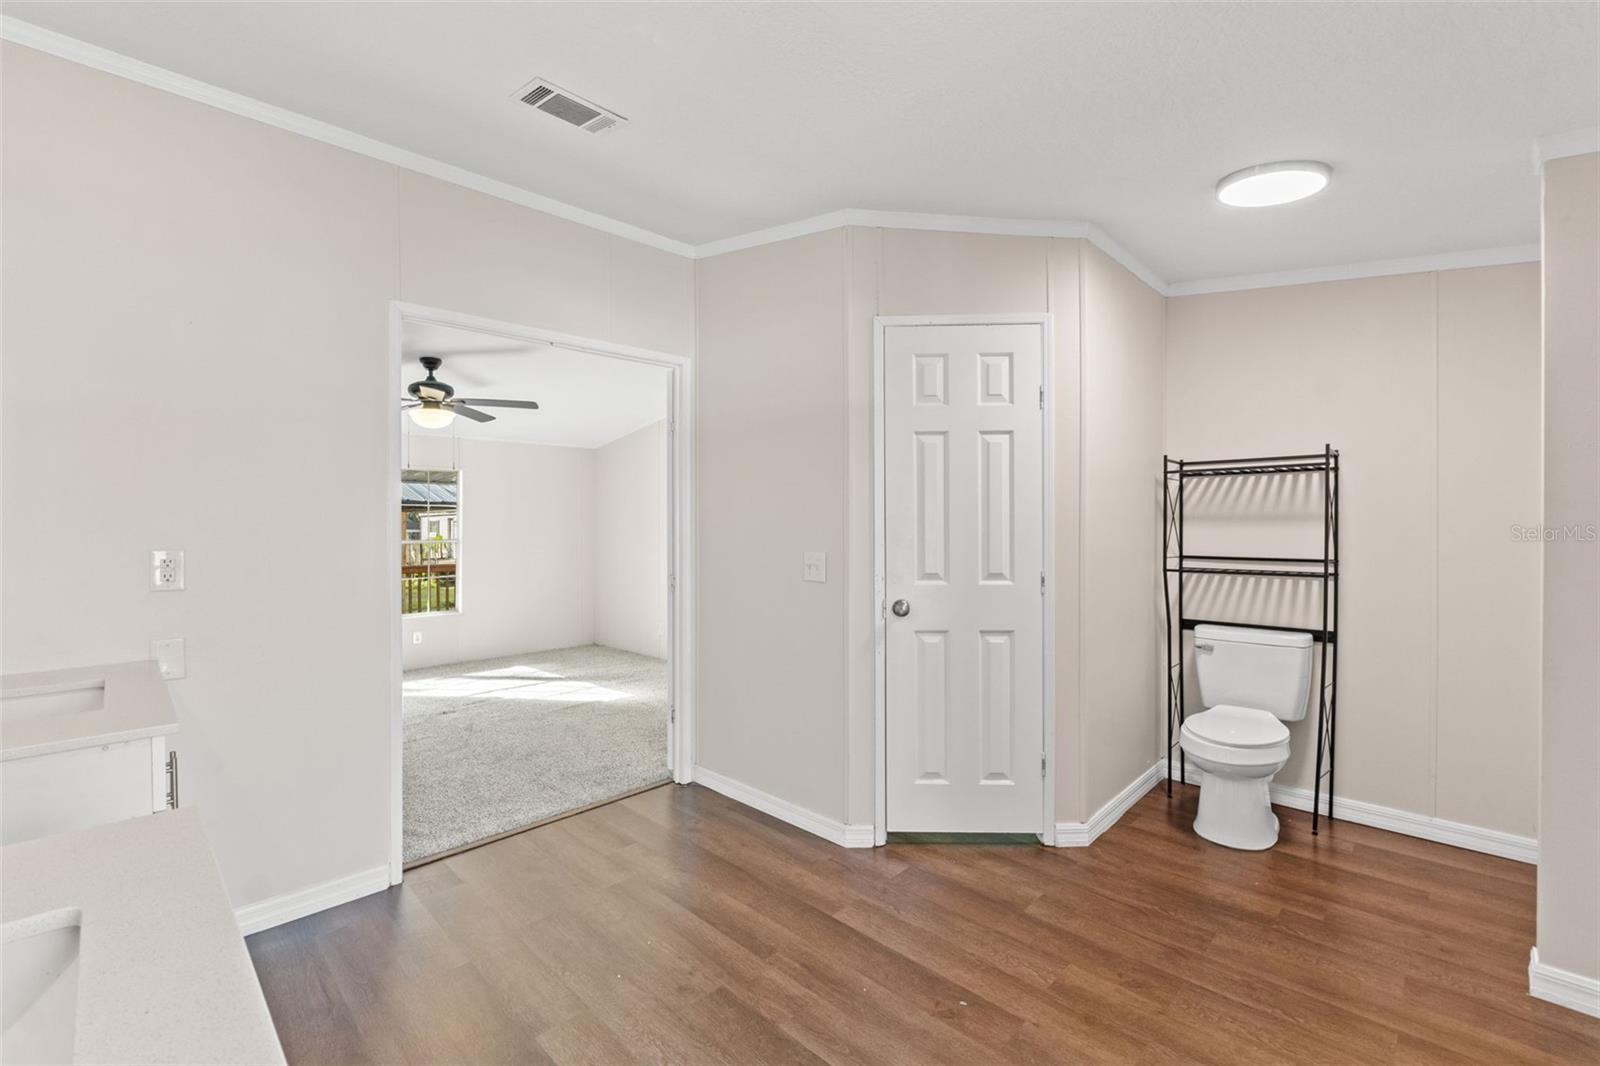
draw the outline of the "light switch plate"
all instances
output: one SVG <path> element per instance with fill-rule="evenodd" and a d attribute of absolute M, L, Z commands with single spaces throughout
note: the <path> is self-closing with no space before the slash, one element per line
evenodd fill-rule
<path fill-rule="evenodd" d="M 155 591 L 177 591 L 185 588 L 185 577 L 184 554 L 181 550 L 151 550 L 150 557 L 149 588 Z"/>
<path fill-rule="evenodd" d="M 150 648 L 150 658 L 158 663 L 161 676 L 168 680 L 180 679 L 186 677 L 186 654 L 184 638 L 179 637 L 152 641 Z"/>
<path fill-rule="evenodd" d="M 411 643 L 415 645 L 422 643 L 423 635 L 420 631 L 413 631 L 411 635 Z"/>
<path fill-rule="evenodd" d="M 803 556 L 803 569 L 802 576 L 804 581 L 810 582 L 825 583 L 827 579 L 826 552 L 805 552 Z"/>

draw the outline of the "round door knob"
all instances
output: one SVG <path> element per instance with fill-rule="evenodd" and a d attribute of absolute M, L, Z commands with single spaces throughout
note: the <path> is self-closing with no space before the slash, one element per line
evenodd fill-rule
<path fill-rule="evenodd" d="M 906 617 L 910 612 L 910 603 L 905 599 L 898 599 L 892 605 L 891 609 L 894 615 L 898 617 Z"/>

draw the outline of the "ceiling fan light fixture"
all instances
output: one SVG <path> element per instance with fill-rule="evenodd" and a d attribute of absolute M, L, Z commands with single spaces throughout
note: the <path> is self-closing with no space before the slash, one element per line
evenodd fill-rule
<path fill-rule="evenodd" d="M 444 406 L 437 401 L 423 400 L 420 405 L 406 409 L 408 415 L 417 426 L 428 429 L 440 429 L 448 427 L 454 421 L 456 414 L 454 410 Z"/>
<path fill-rule="evenodd" d="M 1220 180 L 1216 187 L 1216 197 L 1223 204 L 1235 207 L 1260 207 L 1281 205 L 1309 197 L 1323 190 L 1331 179 L 1331 167 L 1322 161 L 1298 160 L 1259 164 L 1231 173 Z"/>

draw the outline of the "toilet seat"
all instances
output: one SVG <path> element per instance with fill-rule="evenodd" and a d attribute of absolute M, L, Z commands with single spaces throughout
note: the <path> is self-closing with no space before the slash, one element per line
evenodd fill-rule
<path fill-rule="evenodd" d="M 1223 704 L 1185 719 L 1180 732 L 1181 745 L 1188 754 L 1223 764 L 1237 766 L 1259 766 L 1281 761 L 1287 758 L 1290 733 L 1286 725 L 1270 713 L 1262 710 Z"/>

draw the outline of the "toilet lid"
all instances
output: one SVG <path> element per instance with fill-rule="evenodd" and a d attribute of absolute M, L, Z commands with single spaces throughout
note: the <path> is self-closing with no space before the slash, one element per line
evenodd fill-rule
<path fill-rule="evenodd" d="M 1258 748 L 1281 743 L 1288 740 L 1290 734 L 1285 724 L 1268 712 L 1252 708 L 1220 705 L 1185 720 L 1183 730 L 1211 743 L 1238 748 Z"/>

